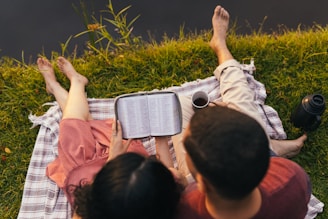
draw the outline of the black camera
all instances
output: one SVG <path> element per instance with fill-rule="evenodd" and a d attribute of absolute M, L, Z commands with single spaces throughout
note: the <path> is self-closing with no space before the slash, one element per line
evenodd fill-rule
<path fill-rule="evenodd" d="M 305 131 L 313 131 L 318 128 L 321 122 L 321 116 L 325 110 L 325 98 L 320 94 L 312 94 L 304 97 L 298 105 L 294 111 L 291 115 L 291 120 L 292 124 L 296 127 L 301 128 Z"/>

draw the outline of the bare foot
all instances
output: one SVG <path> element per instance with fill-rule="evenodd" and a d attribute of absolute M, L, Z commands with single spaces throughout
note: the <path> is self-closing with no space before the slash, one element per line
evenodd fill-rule
<path fill-rule="evenodd" d="M 57 81 L 52 64 L 46 59 L 41 57 L 37 59 L 37 63 L 39 71 L 40 71 L 44 78 L 46 85 L 46 91 L 50 94 L 54 94 L 54 90 L 55 90 L 57 86 L 60 86 L 58 82 Z"/>
<path fill-rule="evenodd" d="M 213 34 L 212 38 L 210 42 L 210 47 L 215 51 L 219 50 L 222 47 L 226 47 L 226 40 L 227 32 L 229 24 L 229 14 L 223 7 L 219 6 L 217 6 L 214 11 L 214 13 L 212 18 Z"/>
<path fill-rule="evenodd" d="M 307 136 L 308 135 L 304 134 L 303 135 L 296 139 L 292 140 L 270 140 L 272 149 L 277 155 L 281 157 L 290 158 L 295 156 L 299 153 L 305 142 L 307 138 Z"/>
<path fill-rule="evenodd" d="M 76 71 L 72 65 L 68 60 L 63 57 L 58 57 L 57 62 L 57 64 L 59 68 L 66 76 L 71 82 L 74 80 L 85 85 L 88 83 L 88 79 L 82 75 L 77 72 Z"/>

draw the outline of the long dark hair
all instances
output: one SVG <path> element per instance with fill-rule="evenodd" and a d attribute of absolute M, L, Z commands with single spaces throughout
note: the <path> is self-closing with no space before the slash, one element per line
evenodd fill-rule
<path fill-rule="evenodd" d="M 175 181 L 171 172 L 159 161 L 151 158 L 147 158 L 141 155 L 134 153 L 126 153 L 117 157 L 106 164 L 95 177 L 93 184 L 75 189 L 75 201 L 74 208 L 76 213 L 84 219 L 101 219 L 105 218 L 118 219 L 132 218 L 155 219 L 168 219 L 173 217 L 180 197 L 180 192 L 179 187 Z"/>

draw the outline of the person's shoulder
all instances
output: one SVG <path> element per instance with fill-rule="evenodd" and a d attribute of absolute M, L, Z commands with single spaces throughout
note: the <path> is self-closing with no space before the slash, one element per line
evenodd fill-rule
<path fill-rule="evenodd" d="M 291 160 L 285 158 L 279 157 L 271 157 L 270 162 L 269 168 L 265 177 L 262 181 L 261 184 L 262 187 L 270 188 L 274 190 L 278 188 L 295 182 L 298 181 L 305 185 L 307 184 L 308 178 L 307 174 L 306 173 L 302 167 L 295 162 Z"/>
<path fill-rule="evenodd" d="M 183 193 L 178 206 L 177 213 L 175 217 L 175 219 L 212 219 L 207 210 L 205 204 L 205 195 L 199 191 L 196 183 L 190 183 L 186 188 Z"/>
<path fill-rule="evenodd" d="M 262 197 L 262 205 L 260 211 L 255 218 L 304 218 L 307 211 L 307 205 L 309 201 L 311 193 L 311 187 L 309 178 L 304 170 L 296 163 L 287 159 L 279 157 L 272 157 L 270 160 L 270 165 L 266 175 L 259 185 Z"/>
<path fill-rule="evenodd" d="M 270 159 L 270 163 L 269 170 L 279 169 L 292 171 L 299 171 L 303 172 L 304 171 L 302 167 L 300 165 L 293 161 L 289 159 L 281 157 L 271 157 Z"/>

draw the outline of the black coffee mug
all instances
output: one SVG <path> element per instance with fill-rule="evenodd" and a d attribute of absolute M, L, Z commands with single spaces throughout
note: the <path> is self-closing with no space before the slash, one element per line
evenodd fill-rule
<path fill-rule="evenodd" d="M 291 121 L 294 126 L 298 128 L 302 128 L 305 131 L 313 131 L 318 128 L 321 122 L 321 116 L 325 110 L 325 98 L 320 94 L 311 94 L 313 95 L 309 95 L 305 96 L 297 106 L 294 111 L 291 115 Z"/>

